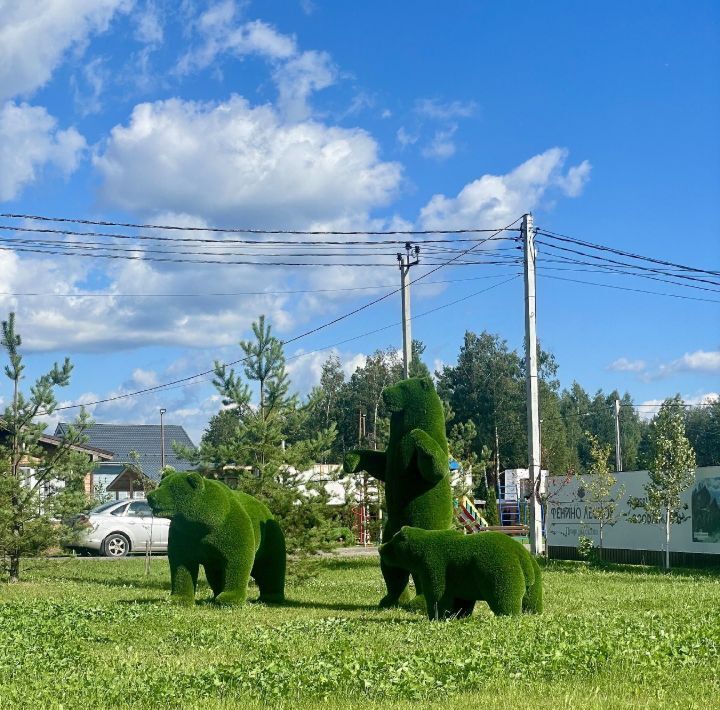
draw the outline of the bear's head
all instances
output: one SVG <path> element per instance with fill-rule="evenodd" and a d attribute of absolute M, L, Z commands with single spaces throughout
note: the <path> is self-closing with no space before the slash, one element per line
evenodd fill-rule
<path fill-rule="evenodd" d="M 202 521 L 206 516 L 207 503 L 205 494 L 206 479 L 196 472 L 175 472 L 164 475 L 158 488 L 147 495 L 147 501 L 155 516 L 173 519 L 178 516 L 190 521 Z"/>
<path fill-rule="evenodd" d="M 403 526 L 388 542 L 381 545 L 379 551 L 382 562 L 387 565 L 393 567 L 399 567 L 403 569 L 410 569 L 418 559 L 418 552 L 417 539 L 424 531 L 420 529 L 407 526 Z"/>
<path fill-rule="evenodd" d="M 404 380 L 384 389 L 382 394 L 385 405 L 391 413 L 391 420 L 393 425 L 407 430 L 420 426 L 427 425 L 427 422 L 437 419 L 444 429 L 444 414 L 441 401 L 429 377 L 418 377 Z"/>

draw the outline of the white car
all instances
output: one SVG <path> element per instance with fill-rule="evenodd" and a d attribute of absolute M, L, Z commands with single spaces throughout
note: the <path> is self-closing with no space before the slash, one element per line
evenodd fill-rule
<path fill-rule="evenodd" d="M 124 500 L 107 502 L 95 508 L 77 520 L 83 526 L 78 540 L 72 546 L 76 548 L 98 551 L 103 556 L 116 558 L 123 557 L 130 553 L 145 553 L 149 542 L 151 552 L 167 552 L 170 519 L 154 517 L 147 501 L 138 499 L 132 500 Z"/>

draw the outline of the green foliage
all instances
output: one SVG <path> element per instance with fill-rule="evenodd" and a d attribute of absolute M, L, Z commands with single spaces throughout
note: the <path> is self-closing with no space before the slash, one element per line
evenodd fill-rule
<path fill-rule="evenodd" d="M 447 616 L 464 617 L 472 614 L 476 600 L 486 601 L 495 615 L 518 615 L 522 612 L 538 613 L 542 611 L 542 583 L 540 569 L 537 562 L 523 546 L 503 533 L 487 532 L 469 535 L 453 530 L 427 530 L 405 526 L 380 548 L 381 561 L 387 566 L 400 568 L 411 573 L 422 590 L 429 620 L 440 619 Z"/>
<path fill-rule="evenodd" d="M 246 598 L 248 581 L 251 573 L 260 590 L 260 599 L 277 603 L 284 599 L 285 558 L 285 543 L 282 531 L 265 504 L 244 493 L 231 490 L 222 483 L 206 479 L 197 473 L 176 473 L 166 475 L 157 489 L 148 494 L 147 500 L 155 515 L 171 519 L 168 548 L 171 577 L 171 597 L 182 604 L 194 603 L 199 568 L 201 564 L 214 594 L 214 601 L 223 604 L 242 604 Z"/>
<path fill-rule="evenodd" d="M 657 524 L 664 521 L 666 530 L 665 563 L 667 569 L 670 565 L 670 541 L 672 525 L 680 523 L 687 519 L 687 505 L 682 503 L 681 494 L 693 483 L 696 464 L 695 454 L 685 434 L 684 410 L 681 398 L 678 396 L 664 401 L 651 426 L 649 480 L 644 486 L 646 496 L 642 499 L 633 497 L 627 500 L 632 509 L 643 509 Z M 630 522 L 640 522 L 638 515 L 631 515 Z"/>
<path fill-rule="evenodd" d="M 612 446 L 608 444 L 601 444 L 597 437 L 590 433 L 586 432 L 590 447 L 590 457 L 591 463 L 589 473 L 581 478 L 586 494 L 586 501 L 591 504 L 591 517 L 599 532 L 599 557 L 601 558 L 603 549 L 605 528 L 617 524 L 617 508 L 625 492 L 624 485 L 617 487 L 617 479 L 611 471 L 609 462 L 612 451 Z"/>
<path fill-rule="evenodd" d="M 227 408 L 215 416 L 197 451 L 179 449 L 179 453 L 207 477 L 225 479 L 235 487 L 263 501 L 272 511 L 285 533 L 288 549 L 292 551 L 312 552 L 331 548 L 336 544 L 331 534 L 335 525 L 328 507 L 329 498 L 323 481 L 308 479 L 304 474 L 313 464 L 327 459 L 336 435 L 334 421 L 325 426 L 309 427 L 309 420 L 318 414 L 316 406 L 299 407 L 297 398 L 290 394 L 290 383 L 281 342 L 272 335 L 271 328 L 262 316 L 253 325 L 254 340 L 239 343 L 244 354 L 244 376 L 258 388 L 258 406 L 251 405 L 253 394 L 250 386 L 233 370 L 216 362 L 214 384 Z"/>
<path fill-rule="evenodd" d="M 719 573 L 686 570 L 664 574 L 637 567 L 595 569 L 575 563 L 551 563 L 543 569 L 545 604 L 542 615 L 527 614 L 511 619 L 494 617 L 486 605 L 478 605 L 471 620 L 431 625 L 403 609 L 378 611 L 374 603 L 381 585 L 376 558 L 316 558 L 289 563 L 286 606 L 247 605 L 241 612 L 201 603 L 190 609 L 167 604 L 166 562 L 154 558 L 147 578 L 142 560 L 31 560 L 26 564 L 24 584 L 0 588 L 0 704 L 7 708 L 74 707 L 194 708 L 293 709 L 366 707 L 370 710 L 459 710 L 481 704 L 495 710 L 542 707 L 632 710 L 659 707 L 677 710 L 714 707 L 720 688 L 720 609 L 717 603 Z M 201 578 L 198 598 L 211 594 Z"/>
<path fill-rule="evenodd" d="M 344 463 L 345 471 L 350 473 L 363 470 L 385 483 L 387 518 L 383 532 L 383 541 L 387 542 L 404 525 L 443 530 L 450 528 L 453 523 L 453 504 L 448 472 L 448 453 L 443 406 L 429 378 L 410 378 L 383 390 L 384 405 L 391 414 L 389 443 L 386 452 L 371 450 L 354 450 L 347 455 Z M 381 602 L 382 607 L 395 605 L 404 597 L 409 579 L 408 572 L 383 565 L 382 569 L 388 592 Z"/>
<path fill-rule="evenodd" d="M 19 581 L 21 558 L 37 554 L 51 547 L 70 542 L 76 532 L 68 519 L 87 508 L 89 502 L 84 491 L 84 479 L 94 466 L 89 455 L 77 450 L 77 446 L 86 442 L 85 431 L 92 423 L 83 409 L 73 425 L 68 426 L 59 442 L 52 446 L 41 441 L 45 425 L 36 421 L 40 414 L 52 415 L 57 405 L 54 389 L 69 385 L 72 366 L 67 357 L 61 367 L 56 362 L 50 371 L 40 376 L 30 388 L 29 396 L 20 389 L 25 366 L 19 349 L 22 344 L 21 336 L 15 332 L 15 316 L 13 312 L 2 324 L 2 345 L 9 359 L 3 371 L 11 382 L 12 396 L 0 419 L 0 559 L 6 564 L 10 581 Z"/>
<path fill-rule="evenodd" d="M 685 417 L 686 435 L 696 454 L 698 466 L 709 466 L 720 465 L 720 398 L 702 406 L 688 408 Z"/>
<path fill-rule="evenodd" d="M 595 546 L 591 537 L 581 535 L 578 539 L 578 543 L 577 550 L 579 558 L 582 560 L 590 561 L 594 554 L 595 550 Z"/>
<path fill-rule="evenodd" d="M 486 504 L 484 516 L 489 526 L 496 526 L 500 525 L 500 519 L 496 491 L 494 485 L 489 485 L 487 492 Z"/>

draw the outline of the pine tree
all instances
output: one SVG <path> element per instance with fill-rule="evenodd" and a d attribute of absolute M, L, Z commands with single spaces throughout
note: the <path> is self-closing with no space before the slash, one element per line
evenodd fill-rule
<path fill-rule="evenodd" d="M 62 521 L 87 508 L 88 501 L 84 489 L 84 479 L 94 466 L 88 455 L 77 450 L 77 445 L 86 442 L 84 431 L 92 424 L 83 409 L 73 425 L 67 427 L 56 447 L 42 446 L 40 440 L 46 426 L 36 420 L 40 414 L 52 414 L 57 404 L 54 389 L 69 385 L 72 365 L 67 357 L 61 366 L 55 363 L 51 370 L 37 378 L 27 397 L 20 388 L 25 368 L 20 350 L 22 339 L 15 331 L 15 313 L 10 313 L 8 320 L 2 322 L 2 345 L 10 361 L 3 371 L 12 384 L 12 400 L 0 419 L 0 555 L 7 561 L 10 582 L 20 581 L 21 559 L 68 540 L 73 536 L 73 529 Z"/>

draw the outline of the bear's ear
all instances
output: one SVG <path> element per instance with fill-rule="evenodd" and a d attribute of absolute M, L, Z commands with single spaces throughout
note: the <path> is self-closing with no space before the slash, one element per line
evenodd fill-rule
<path fill-rule="evenodd" d="M 428 377 L 423 377 L 418 379 L 420 379 L 420 381 L 421 387 L 425 390 L 429 390 L 433 387 L 431 379 Z"/>
<path fill-rule="evenodd" d="M 188 483 L 193 489 L 200 490 L 204 487 L 205 480 L 198 472 L 193 472 L 188 475 L 187 479 Z"/>

